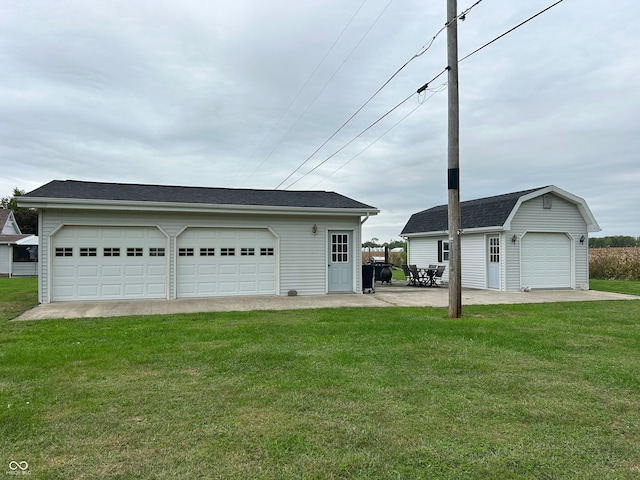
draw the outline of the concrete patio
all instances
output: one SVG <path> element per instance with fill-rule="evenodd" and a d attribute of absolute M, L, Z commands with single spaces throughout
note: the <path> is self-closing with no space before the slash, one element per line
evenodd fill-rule
<path fill-rule="evenodd" d="M 299 309 L 353 307 L 390 307 L 394 306 L 415 307 L 448 307 L 448 291 L 447 287 L 433 288 L 408 287 L 404 281 L 394 281 L 392 285 L 376 283 L 374 294 L 332 294 L 316 296 L 274 296 L 218 297 L 191 299 L 163 300 L 94 301 L 84 302 L 59 302 L 40 305 L 20 315 L 16 320 L 29 320 L 67 318 L 84 318 L 207 312 Z M 596 291 L 568 290 L 542 290 L 526 292 L 501 292 L 486 290 L 462 289 L 462 305 L 537 303 L 612 300 L 640 300 L 638 296 Z"/>

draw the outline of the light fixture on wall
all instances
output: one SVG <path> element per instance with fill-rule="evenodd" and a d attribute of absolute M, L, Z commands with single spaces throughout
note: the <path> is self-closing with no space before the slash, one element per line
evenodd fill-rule
<path fill-rule="evenodd" d="M 514 245 L 517 241 L 517 236 L 514 234 L 511 239 L 512 243 L 514 243 Z"/>
<path fill-rule="evenodd" d="M 318 228 L 316 224 L 314 224 L 312 228 L 312 232 L 315 236 L 316 235 Z"/>
<path fill-rule="evenodd" d="M 585 244 L 584 243 L 586 239 L 584 235 L 582 235 L 579 240 L 581 244 Z"/>

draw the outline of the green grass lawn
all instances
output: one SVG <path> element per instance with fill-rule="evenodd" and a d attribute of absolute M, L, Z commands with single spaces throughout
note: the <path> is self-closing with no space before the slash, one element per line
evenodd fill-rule
<path fill-rule="evenodd" d="M 611 280 L 603 280 L 591 279 L 589 283 L 591 289 L 595 290 L 612 292 L 621 293 L 640 296 L 640 281 Z"/>
<path fill-rule="evenodd" d="M 0 462 L 7 471 L 11 461 L 26 461 L 31 478 L 58 479 L 148 478 L 327 479 L 359 478 L 510 479 L 638 479 L 640 470 L 640 301 L 619 301 L 465 307 L 463 319 L 448 320 L 446 308 L 355 308 L 267 312 L 238 312 L 121 318 L 11 322 L 5 320 L 33 300 L 33 284 L 25 283 L 22 300 L 16 279 L 0 279 L 0 442 Z"/>
<path fill-rule="evenodd" d="M 16 317 L 25 311 L 30 309 L 38 305 L 37 292 L 37 278 L 0 278 L 0 325 L 4 325 L 5 322 Z"/>

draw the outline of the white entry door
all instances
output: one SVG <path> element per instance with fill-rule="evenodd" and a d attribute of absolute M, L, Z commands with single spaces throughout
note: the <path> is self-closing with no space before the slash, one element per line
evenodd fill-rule
<path fill-rule="evenodd" d="M 353 258 L 351 242 L 351 232 L 343 231 L 329 231 L 328 287 L 329 292 L 354 292 L 353 281 Z"/>
<path fill-rule="evenodd" d="M 499 236 L 488 236 L 488 255 L 487 262 L 488 288 L 495 289 L 500 289 L 501 256 L 500 249 L 500 240 Z"/>

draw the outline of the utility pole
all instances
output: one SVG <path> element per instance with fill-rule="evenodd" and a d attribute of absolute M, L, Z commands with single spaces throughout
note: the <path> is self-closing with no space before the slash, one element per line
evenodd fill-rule
<path fill-rule="evenodd" d="M 459 162 L 459 106 L 458 83 L 458 57 L 457 34 L 457 0 L 447 0 L 447 51 L 448 73 L 448 226 L 449 248 L 449 318 L 459 318 L 462 314 L 461 277 L 461 253 L 460 242 L 461 222 L 459 192 L 460 181 Z"/>

